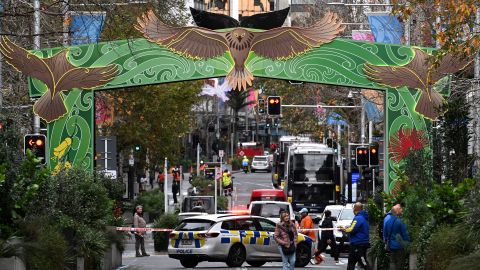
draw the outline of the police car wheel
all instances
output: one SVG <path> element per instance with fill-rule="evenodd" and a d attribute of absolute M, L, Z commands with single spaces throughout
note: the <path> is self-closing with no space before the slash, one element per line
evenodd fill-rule
<path fill-rule="evenodd" d="M 263 266 L 266 262 L 264 261 L 247 261 L 248 264 L 254 267 L 259 267 Z"/>
<path fill-rule="evenodd" d="M 295 266 L 298 267 L 304 267 L 310 263 L 311 256 L 310 247 L 304 243 L 300 243 L 297 247 L 296 252 L 296 259 Z"/>
<path fill-rule="evenodd" d="M 198 265 L 198 261 L 190 259 L 181 259 L 180 262 L 183 267 L 188 268 L 193 268 L 197 266 Z"/>
<path fill-rule="evenodd" d="M 230 249 L 227 259 L 226 264 L 230 267 L 239 267 L 245 262 L 246 258 L 246 251 L 244 247 L 240 244 L 234 244 Z"/>

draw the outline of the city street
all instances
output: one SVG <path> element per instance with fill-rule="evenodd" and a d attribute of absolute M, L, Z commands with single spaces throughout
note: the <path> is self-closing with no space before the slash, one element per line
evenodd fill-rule
<path fill-rule="evenodd" d="M 169 258 L 165 252 L 154 252 L 152 235 L 149 232 L 146 237 L 146 250 L 152 256 L 139 258 L 135 257 L 134 246 L 134 240 L 133 238 L 126 241 L 125 250 L 123 254 L 123 265 L 120 269 L 138 270 L 161 269 L 184 269 L 177 260 Z M 251 190 L 256 189 L 267 189 L 272 188 L 271 179 L 271 174 L 266 172 L 250 173 L 246 174 L 241 171 L 234 173 L 234 188 L 236 192 L 233 195 L 233 204 L 234 208 L 241 208 L 246 207 L 250 199 Z M 305 268 L 334 269 L 346 269 L 347 257 L 340 259 L 346 264 L 339 266 L 335 265 L 334 259 L 327 255 L 327 261 L 319 265 L 309 265 Z M 219 262 L 201 262 L 195 269 L 231 269 L 225 263 Z M 237 269 L 280 269 L 282 265 L 280 262 L 267 263 L 261 267 L 252 267 L 245 263 L 242 267 Z M 188 181 L 183 182 L 182 190 L 188 189 Z"/>

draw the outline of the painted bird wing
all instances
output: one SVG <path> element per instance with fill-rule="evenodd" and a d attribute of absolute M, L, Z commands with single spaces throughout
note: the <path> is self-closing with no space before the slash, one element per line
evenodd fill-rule
<path fill-rule="evenodd" d="M 42 59 L 22 48 L 10 41 L 7 37 L 3 36 L 0 41 L 0 51 L 5 58 L 5 61 L 12 66 L 19 72 L 23 73 L 24 75 L 35 78 L 45 83 L 49 89 L 53 89 L 54 85 L 54 75 L 46 61 Z"/>
<path fill-rule="evenodd" d="M 195 59 L 206 59 L 216 57 L 224 54 L 224 53 L 230 49 L 225 40 L 224 33 L 215 32 L 205 28 L 197 27 L 170 27 L 159 20 L 151 10 L 137 18 L 137 23 L 134 27 L 140 32 L 150 41 L 166 47 L 178 54 Z"/>
<path fill-rule="evenodd" d="M 255 36 L 251 50 L 255 52 L 257 55 L 273 59 L 285 60 L 294 57 L 322 44 L 331 42 L 338 34 L 344 30 L 345 26 L 342 25 L 342 22 L 335 13 L 328 12 L 325 16 L 312 26 L 308 28 L 286 27 L 276 28 L 265 32 L 255 33 Z"/>

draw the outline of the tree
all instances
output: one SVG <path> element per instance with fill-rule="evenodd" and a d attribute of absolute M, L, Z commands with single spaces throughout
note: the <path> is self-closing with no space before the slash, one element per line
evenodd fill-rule
<path fill-rule="evenodd" d="M 440 46 L 440 54 L 447 52 L 454 52 L 463 55 L 470 55 L 478 51 L 480 46 L 480 34 L 474 29 L 480 27 L 475 22 L 475 17 L 479 5 L 478 1 L 470 0 L 433 0 L 433 4 L 431 0 L 393 0 L 392 2 L 394 5 L 393 12 L 400 15 L 406 21 L 408 18 L 416 13 L 422 13 L 424 17 L 424 23 L 423 27 L 427 29 L 433 30 L 432 37 Z"/>
<path fill-rule="evenodd" d="M 250 105 L 256 104 L 255 103 L 255 101 L 248 101 L 247 98 L 249 94 L 249 91 L 232 90 L 227 93 L 227 97 L 230 99 L 225 103 L 233 110 L 233 132 L 232 132 L 234 137 L 233 142 L 234 146 L 238 145 L 237 144 L 237 138 L 238 138 L 237 134 L 238 112 L 242 109 Z"/>

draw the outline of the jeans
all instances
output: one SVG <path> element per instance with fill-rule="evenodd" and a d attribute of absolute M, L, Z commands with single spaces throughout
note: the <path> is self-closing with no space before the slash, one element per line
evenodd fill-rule
<path fill-rule="evenodd" d="M 392 249 L 390 255 L 390 264 L 389 266 L 391 270 L 403 270 L 405 266 L 406 256 L 406 252 L 402 249 Z"/>
<path fill-rule="evenodd" d="M 282 250 L 281 246 L 278 246 L 279 251 L 282 257 L 283 269 L 284 270 L 293 270 L 295 265 L 296 255 L 295 251 L 293 254 L 288 255 L 284 255 Z"/>

